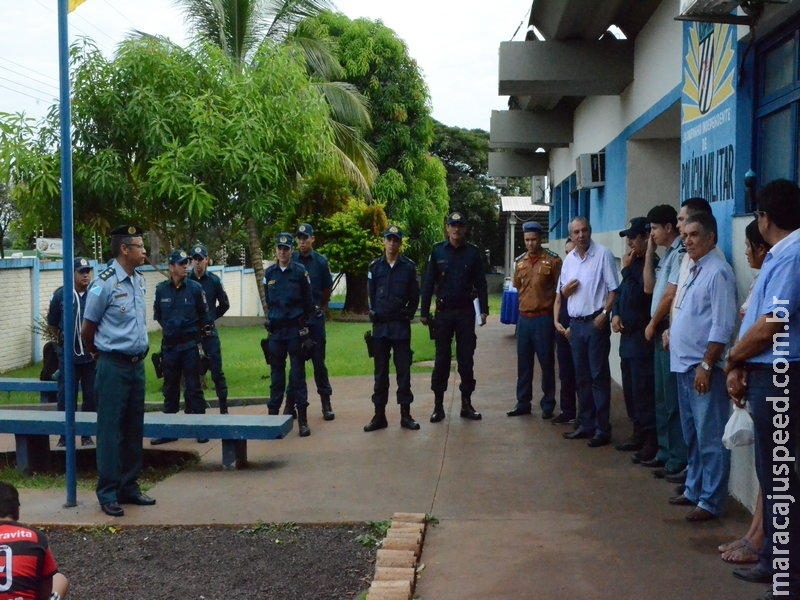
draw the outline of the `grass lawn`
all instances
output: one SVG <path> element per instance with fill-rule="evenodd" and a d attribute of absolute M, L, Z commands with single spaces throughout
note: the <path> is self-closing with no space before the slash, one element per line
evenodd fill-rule
<path fill-rule="evenodd" d="M 266 331 L 261 327 L 220 327 L 219 331 L 223 355 L 223 368 L 225 372 L 231 398 L 267 397 L 269 382 L 268 375 L 269 371 L 262 354 L 260 340 L 266 337 Z M 369 322 L 353 322 L 332 320 L 327 323 L 327 365 L 331 377 L 371 375 L 373 371 L 372 359 L 367 356 L 363 335 L 370 327 Z M 434 344 L 429 338 L 427 328 L 416 322 L 412 324 L 412 344 L 415 362 L 430 361 L 435 357 Z M 162 403 L 161 380 L 156 378 L 149 356 L 145 363 L 146 373 L 146 402 Z M 0 392 L 0 405 L 19 404 L 35 404 L 39 402 L 39 394 Z M 39 364 L 3 373 L 10 377 L 39 377 Z M 154 351 L 160 347 L 161 335 L 160 330 L 150 334 L 150 348 Z M 500 295 L 494 293 L 490 298 L 490 312 L 497 315 L 500 305 Z M 209 386 L 206 392 L 206 398 L 215 398 L 215 394 L 209 373 L 206 378 Z M 413 367 L 413 372 L 430 371 L 429 367 Z M 308 379 L 313 382 L 310 361 L 307 365 Z"/>

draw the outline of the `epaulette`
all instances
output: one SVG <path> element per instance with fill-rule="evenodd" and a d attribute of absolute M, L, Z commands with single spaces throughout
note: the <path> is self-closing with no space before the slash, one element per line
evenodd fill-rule
<path fill-rule="evenodd" d="M 400 260 L 409 263 L 412 267 L 416 268 L 416 263 L 411 259 L 404 255 L 400 255 Z"/>
<path fill-rule="evenodd" d="M 115 270 L 113 267 L 109 267 L 101 272 L 98 276 L 98 278 L 104 281 L 108 280 L 110 278 L 115 274 Z"/>
<path fill-rule="evenodd" d="M 545 248 L 545 253 L 549 255 L 550 257 L 555 258 L 560 258 L 560 256 L 558 254 L 547 248 Z"/>
<path fill-rule="evenodd" d="M 523 252 L 523 253 L 516 257 L 514 260 L 515 263 L 518 262 L 524 258 L 527 254 L 527 252 Z"/>
<path fill-rule="evenodd" d="M 380 261 L 382 257 L 379 257 L 370 262 L 368 269 L 370 269 Z"/>

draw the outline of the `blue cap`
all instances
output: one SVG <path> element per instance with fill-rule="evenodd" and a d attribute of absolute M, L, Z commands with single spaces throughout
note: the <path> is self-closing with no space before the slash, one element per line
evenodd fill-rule
<path fill-rule="evenodd" d="M 528 221 L 522 224 L 522 232 L 533 232 L 542 233 L 543 229 L 539 222 L 535 221 Z"/>
<path fill-rule="evenodd" d="M 403 234 L 401 229 L 395 225 L 390 225 L 383 233 L 384 238 L 391 236 L 397 237 L 398 239 L 402 240 Z"/>
<path fill-rule="evenodd" d="M 286 232 L 282 232 L 277 235 L 275 239 L 275 243 L 276 247 L 283 246 L 289 248 L 293 248 L 294 244 L 294 239 L 291 234 Z"/>
<path fill-rule="evenodd" d="M 204 259 L 208 256 L 208 252 L 206 246 L 202 244 L 196 244 L 191 248 L 192 257 L 199 256 Z"/>
<path fill-rule="evenodd" d="M 74 271 L 80 271 L 82 272 L 92 270 L 88 260 L 83 257 L 76 257 L 73 263 Z"/>
<path fill-rule="evenodd" d="M 184 250 L 180 249 L 172 252 L 169 256 L 169 264 L 185 264 L 189 262 L 189 256 Z"/>
<path fill-rule="evenodd" d="M 313 228 L 310 224 L 306 223 L 301 223 L 297 228 L 296 235 L 301 236 L 313 236 L 314 232 Z"/>
<path fill-rule="evenodd" d="M 460 212 L 456 211 L 451 213 L 448 217 L 447 222 L 448 225 L 453 225 L 457 224 L 466 225 L 466 217 Z"/>
<path fill-rule="evenodd" d="M 630 220 L 626 229 L 619 232 L 620 237 L 634 237 L 649 233 L 650 229 L 650 223 L 646 217 L 637 217 Z"/>

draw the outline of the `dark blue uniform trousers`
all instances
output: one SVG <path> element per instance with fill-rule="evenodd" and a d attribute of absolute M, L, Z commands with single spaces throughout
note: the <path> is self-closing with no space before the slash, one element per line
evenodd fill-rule
<path fill-rule="evenodd" d="M 77 401 L 79 385 L 82 393 L 82 397 L 81 412 L 93 412 L 96 410 L 95 399 L 95 376 L 96 364 L 93 360 L 92 362 L 74 363 L 73 396 Z M 57 383 L 58 387 L 57 398 L 57 408 L 60 412 L 65 410 L 65 391 L 63 349 L 59 348 L 57 352 L 58 356 L 59 372 Z"/>
<path fill-rule="evenodd" d="M 552 412 L 555 407 L 554 326 L 552 316 L 548 314 L 531 318 L 520 314 L 516 330 L 518 363 L 517 370 L 517 385 L 516 390 L 517 408 L 529 408 L 532 401 L 532 383 L 534 372 L 534 356 L 538 359 L 542 374 L 542 396 L 540 406 L 543 412 Z"/>
<path fill-rule="evenodd" d="M 324 395 L 331 396 L 332 390 L 327 367 L 325 363 L 326 351 L 326 341 L 325 316 L 318 317 L 315 315 L 308 320 L 309 333 L 312 339 L 316 342 L 312 354 L 311 359 L 317 392 L 320 396 Z"/>
<path fill-rule="evenodd" d="M 221 401 L 227 400 L 228 394 L 228 389 L 227 382 L 222 367 L 221 345 L 216 329 L 212 334 L 201 339 L 201 343 L 204 353 L 209 359 L 212 377 L 215 387 L 217 398 Z"/>
<path fill-rule="evenodd" d="M 610 342 L 610 328 L 607 322 L 601 331 L 595 327 L 592 320 L 582 321 L 572 319 L 570 323 L 570 341 L 575 371 L 579 413 L 578 417 L 580 430 L 591 435 L 610 437 L 611 433 L 610 416 L 610 369 L 609 364 Z"/>
<path fill-rule="evenodd" d="M 390 353 L 392 354 L 396 373 L 397 389 L 397 404 L 402 405 L 410 405 L 413 401 L 413 395 L 411 391 L 411 384 L 410 371 L 412 360 L 412 351 L 410 345 L 410 339 L 395 340 L 387 338 L 373 338 L 374 366 L 374 391 L 372 397 L 373 404 L 377 407 L 385 407 L 388 401 L 389 383 L 389 366 Z"/>
<path fill-rule="evenodd" d="M 475 331 L 475 311 L 471 308 L 459 310 L 437 311 L 435 318 L 435 345 L 436 349 L 434 367 L 431 383 L 431 388 L 435 393 L 447 391 L 452 355 L 451 343 L 454 337 L 456 342 L 456 353 L 457 367 L 461 382 L 459 388 L 462 394 L 466 396 L 471 395 L 475 388 L 474 369 L 474 354 L 477 338 Z"/>
<path fill-rule="evenodd" d="M 306 383 L 305 362 L 299 355 L 300 340 L 297 336 L 287 339 L 276 339 L 276 335 L 271 335 L 269 339 L 269 348 L 271 355 L 271 371 L 270 398 L 267 405 L 269 409 L 280 409 L 285 391 L 288 398 L 293 399 L 296 407 L 308 407 L 308 396 Z M 288 388 L 286 384 L 286 361 L 288 355 L 290 367 Z"/>
<path fill-rule="evenodd" d="M 649 432 L 655 432 L 656 424 L 654 393 L 654 360 L 652 354 L 651 356 L 624 358 L 620 359 L 623 393 L 627 414 L 633 424 L 634 432 L 640 433 Z"/>
<path fill-rule="evenodd" d="M 163 392 L 164 396 L 164 413 L 177 413 L 179 409 L 180 397 L 180 383 L 183 376 L 184 384 L 185 414 L 205 414 L 206 405 L 201 386 L 200 373 L 200 355 L 196 343 L 190 343 L 168 348 L 162 348 L 162 367 L 164 374 Z"/>
<path fill-rule="evenodd" d="M 560 388 L 559 396 L 560 398 L 560 410 L 562 414 L 569 418 L 576 418 L 576 400 L 575 371 L 572 358 L 572 352 L 570 342 L 562 334 L 556 334 L 555 339 L 556 355 L 558 363 Z"/>

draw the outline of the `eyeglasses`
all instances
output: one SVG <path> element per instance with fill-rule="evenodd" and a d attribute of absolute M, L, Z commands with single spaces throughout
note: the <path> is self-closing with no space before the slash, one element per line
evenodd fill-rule
<path fill-rule="evenodd" d="M 761 210 L 754 210 L 752 214 L 753 214 L 754 218 L 757 219 L 766 215 L 767 214 L 765 211 Z"/>

